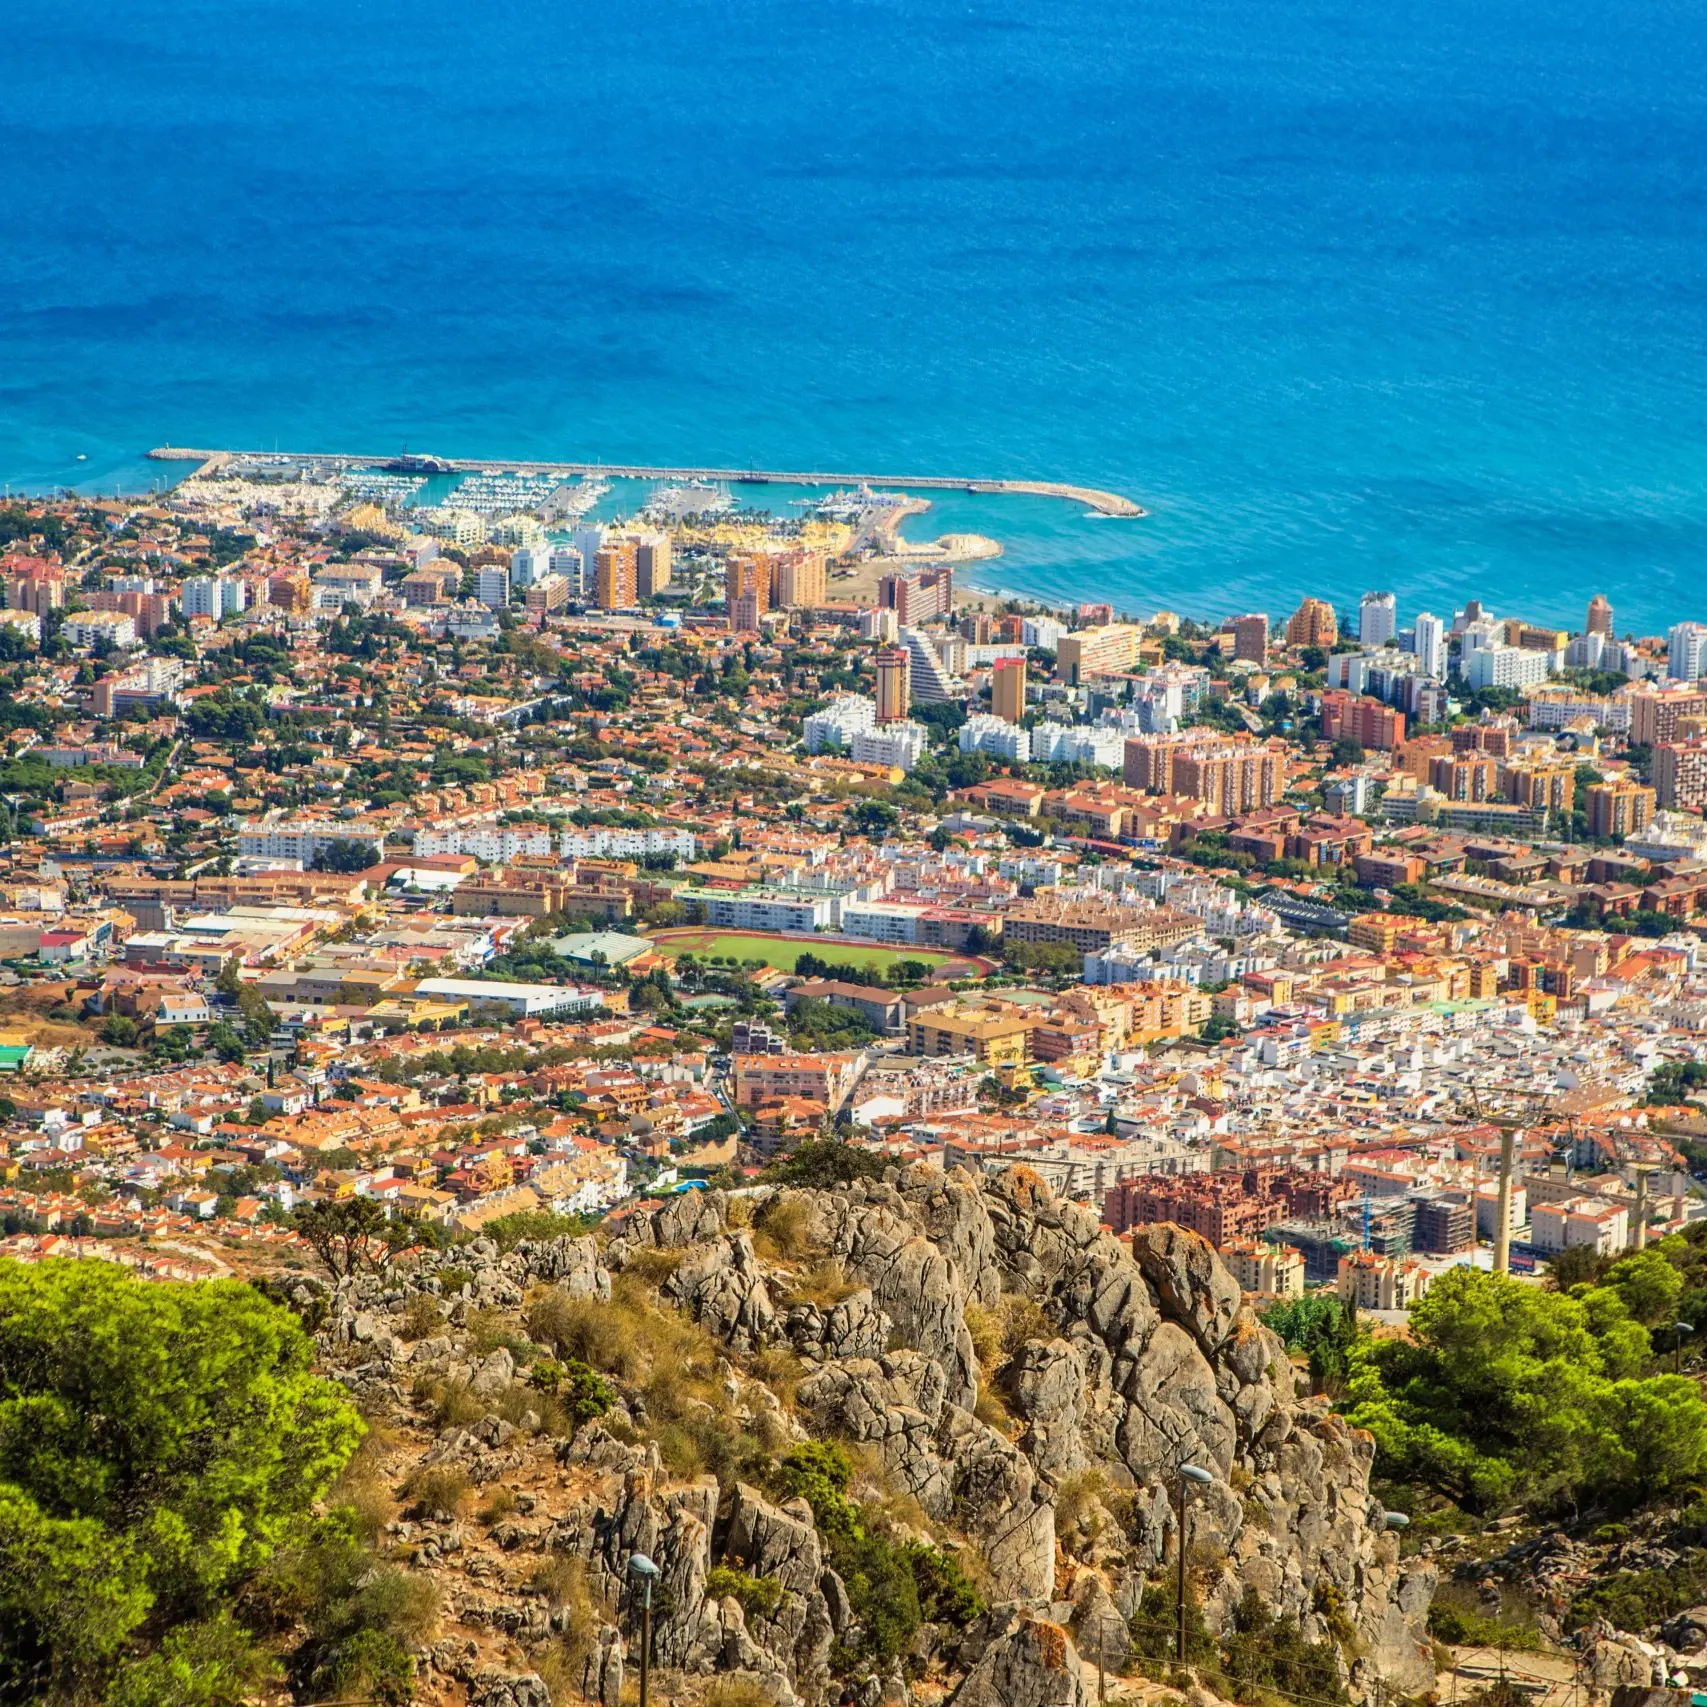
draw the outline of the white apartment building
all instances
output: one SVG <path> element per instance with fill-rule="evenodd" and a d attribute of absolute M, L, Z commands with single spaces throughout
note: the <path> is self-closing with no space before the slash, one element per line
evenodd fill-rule
<path fill-rule="evenodd" d="M 1495 643 L 1468 648 L 1463 655 L 1463 677 L 1471 689 L 1516 688 L 1545 682 L 1551 673 L 1553 654 Z"/>
<path fill-rule="evenodd" d="M 1077 726 L 1043 722 L 1031 731 L 1031 757 L 1034 762 L 1088 764 L 1119 770 L 1123 764 L 1126 730 L 1101 725 Z"/>
<path fill-rule="evenodd" d="M 1368 592 L 1361 597 L 1359 613 L 1359 639 L 1361 644 L 1371 647 L 1383 647 L 1396 637 L 1397 628 L 1395 595 L 1389 592 Z"/>
<path fill-rule="evenodd" d="M 489 566 L 476 570 L 474 582 L 474 596 L 482 604 L 494 609 L 505 608 L 510 602 L 510 573 L 503 567 Z"/>
<path fill-rule="evenodd" d="M 841 903 L 839 928 L 842 934 L 899 946 L 915 945 L 920 939 L 920 922 L 928 909 L 924 905 L 879 901 L 863 901 L 845 900 Z"/>
<path fill-rule="evenodd" d="M 508 862 L 521 856 L 549 856 L 552 850 L 551 831 L 543 826 L 506 826 L 491 823 L 461 828 L 425 829 L 416 832 L 413 844 L 415 854 L 422 857 L 441 854 L 470 856 L 486 862 Z"/>
<path fill-rule="evenodd" d="M 513 589 L 524 589 L 551 571 L 552 546 L 544 542 L 522 545 L 512 553 L 510 561 L 510 584 Z"/>
<path fill-rule="evenodd" d="M 1027 647 L 1049 652 L 1056 651 L 1061 636 L 1067 631 L 1064 625 L 1055 619 L 1045 616 L 1024 618 L 1022 629 L 1022 638 Z"/>
<path fill-rule="evenodd" d="M 61 633 L 73 648 L 91 648 L 103 644 L 119 649 L 135 646 L 137 638 L 134 620 L 128 613 L 110 611 L 79 611 L 66 618 Z"/>
<path fill-rule="evenodd" d="M 248 606 L 248 585 L 240 576 L 188 576 L 182 583 L 180 593 L 180 608 L 184 617 L 203 616 L 217 620 L 242 613 Z"/>
<path fill-rule="evenodd" d="M 1563 684 L 1536 687 L 1535 691 L 1525 696 L 1528 727 L 1538 729 L 1565 728 L 1586 716 L 1601 728 L 1626 734 L 1631 726 L 1632 710 L 1630 701 L 1617 695 L 1605 696 L 1589 695 Z"/>
<path fill-rule="evenodd" d="M 338 842 L 356 842 L 368 850 L 375 864 L 384 858 L 384 830 L 356 821 L 298 819 L 248 822 L 239 828 L 239 855 L 245 857 L 260 857 L 299 860 L 306 869 L 326 847 Z"/>
<path fill-rule="evenodd" d="M 1425 676 L 1437 680 L 1444 680 L 1447 660 L 1446 624 L 1434 614 L 1424 612 L 1418 614 L 1415 630 L 1415 651 L 1420 672 Z"/>
<path fill-rule="evenodd" d="M 1030 733 L 1022 727 L 989 714 L 978 714 L 969 718 L 959 731 L 959 750 L 965 754 L 980 753 L 1018 763 L 1029 763 L 1032 755 L 1032 742 Z"/>
<path fill-rule="evenodd" d="M 673 855 L 682 860 L 693 860 L 698 846 L 694 834 L 686 830 L 663 827 L 619 828 L 594 826 L 564 830 L 558 838 L 559 853 L 566 858 L 596 858 L 641 859 L 650 856 Z"/>
<path fill-rule="evenodd" d="M 803 721 L 803 741 L 808 753 L 817 753 L 832 745 L 846 751 L 850 748 L 856 735 L 869 732 L 876 727 L 876 706 L 870 697 L 851 693 L 837 696 Z"/>
<path fill-rule="evenodd" d="M 714 928 L 807 936 L 829 928 L 832 918 L 832 900 L 829 896 L 758 890 L 740 894 L 728 894 L 712 891 L 682 891 L 679 898 L 702 905 L 708 925 Z"/>
<path fill-rule="evenodd" d="M 911 698 L 921 703 L 945 703 L 956 697 L 956 684 L 932 640 L 920 630 L 912 627 L 904 627 L 899 632 L 900 643 L 906 646 L 911 660 Z"/>
<path fill-rule="evenodd" d="M 869 731 L 855 733 L 850 745 L 850 757 L 857 762 L 891 766 L 909 773 L 928 746 L 928 735 L 923 727 L 909 721 L 879 725 Z"/>
<path fill-rule="evenodd" d="M 1694 622 L 1682 622 L 1672 626 L 1668 633 L 1667 674 L 1670 678 L 1689 681 L 1697 680 L 1707 673 L 1707 625 Z"/>
<path fill-rule="evenodd" d="M 1531 1216 L 1532 1243 L 1540 1250 L 1551 1252 L 1586 1246 L 1600 1255 L 1614 1254 L 1626 1248 L 1629 1237 L 1628 1210 L 1622 1205 L 1587 1196 L 1533 1205 Z"/>

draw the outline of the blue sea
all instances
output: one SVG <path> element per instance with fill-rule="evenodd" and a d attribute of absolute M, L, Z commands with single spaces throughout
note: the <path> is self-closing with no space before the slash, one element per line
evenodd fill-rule
<path fill-rule="evenodd" d="M 142 489 L 165 471 L 139 454 L 157 442 L 826 468 L 1072 479 L 1129 493 L 1152 512 L 1144 521 L 1090 520 L 1072 503 L 947 496 L 913 533 L 974 528 L 1006 545 L 987 582 L 1040 596 L 1211 616 L 1387 587 L 1407 616 L 1479 596 L 1497 611 L 1577 623 L 1592 592 L 1611 596 L 1623 631 L 1707 616 L 1707 14 L 1700 0 L 1132 0 L 654 0 L 410 0 L 8 0 L 0 113 L 0 479 L 25 488 Z"/>

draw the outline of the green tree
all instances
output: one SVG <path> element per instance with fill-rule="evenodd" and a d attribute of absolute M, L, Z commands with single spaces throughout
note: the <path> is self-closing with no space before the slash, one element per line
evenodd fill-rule
<path fill-rule="evenodd" d="M 143 1282 L 108 1264 L 50 1261 L 35 1266 L 0 1262 L 0 1702 L 98 1696 L 101 1682 L 139 1638 L 164 1636 L 216 1613 L 215 1600 L 258 1569 L 326 1491 L 353 1451 L 363 1427 L 338 1388 L 311 1373 L 312 1344 L 293 1315 L 235 1280 L 172 1287 Z M 159 1653 L 168 1668 L 202 1641 L 188 1632 Z"/>
<path fill-rule="evenodd" d="M 1361 1341 L 1352 1352 L 1348 1419 L 1374 1433 L 1384 1474 L 1426 1483 L 1472 1509 L 1494 1510 L 1516 1503 L 1568 1507 L 1590 1498 L 1632 1503 L 1686 1482 L 1707 1465 L 1707 1409 L 1692 1381 L 1668 1375 L 1640 1375 L 1653 1364 L 1645 1330 L 1633 1314 L 1623 1287 L 1579 1288 L 1570 1294 L 1533 1288 L 1511 1278 L 1460 1267 L 1441 1277 L 1411 1313 L 1412 1340 Z M 1650 1309 L 1665 1293 L 1644 1263 L 1632 1267 L 1624 1278 L 1629 1297 Z"/>
<path fill-rule="evenodd" d="M 393 1257 L 413 1241 L 414 1227 L 407 1219 L 389 1219 L 383 1206 L 369 1197 L 353 1196 L 306 1204 L 296 1210 L 291 1224 L 315 1252 L 336 1281 L 363 1272 L 379 1272 L 388 1267 Z"/>
<path fill-rule="evenodd" d="M 351 874 L 369 869 L 375 862 L 371 846 L 364 842 L 349 838 L 337 838 L 321 849 L 314 859 L 314 869 L 331 873 Z"/>
<path fill-rule="evenodd" d="M 103 1022 L 99 1034 L 102 1042 L 117 1048 L 130 1048 L 136 1043 L 138 1029 L 135 1020 L 125 1015 L 111 1014 Z"/>

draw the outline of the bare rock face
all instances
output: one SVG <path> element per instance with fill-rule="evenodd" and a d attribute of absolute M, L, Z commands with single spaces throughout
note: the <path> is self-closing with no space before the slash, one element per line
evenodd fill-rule
<path fill-rule="evenodd" d="M 663 1286 L 664 1295 L 687 1306 L 696 1318 L 735 1350 L 753 1351 L 771 1339 L 777 1314 L 748 1233 L 741 1231 L 720 1238 L 688 1255 Z"/>
<path fill-rule="evenodd" d="M 611 1287 L 610 1276 L 602 1266 L 597 1242 L 590 1234 L 577 1238 L 568 1236 L 548 1241 L 525 1241 L 517 1245 L 514 1253 L 529 1276 L 556 1284 L 572 1298 L 591 1297 L 608 1301 Z"/>
<path fill-rule="evenodd" d="M 1368 1489 L 1374 1442 L 1314 1401 L 1299 1401 L 1283 1346 L 1255 1319 L 1211 1247 L 1177 1227 L 1144 1228 L 1127 1244 L 1019 1166 L 990 1179 L 920 1167 L 833 1191 L 802 1192 L 811 1262 L 834 1261 L 857 1289 L 833 1304 L 795 1302 L 800 1266 L 764 1261 L 717 1193 L 687 1193 L 635 1222 L 607 1258 L 612 1269 L 638 1248 L 681 1253 L 662 1290 L 734 1353 L 788 1348 L 806 1365 L 793 1412 L 772 1422 L 867 1448 L 892 1488 L 976 1545 L 995 1612 L 961 1640 L 955 1669 L 970 1668 L 953 1700 L 965 1707 L 1080 1707 L 1086 1698 L 1074 1641 L 1045 1615 L 1068 1593 L 1080 1650 L 1117 1665 L 1145 1577 L 1178 1555 L 1174 1497 L 1180 1465 L 1200 1463 L 1216 1480 L 1192 1496 L 1192 1540 L 1217 1566 L 1205 1592 L 1205 1617 L 1223 1629 L 1247 1586 L 1314 1640 L 1344 1639 L 1354 1688 L 1426 1693 L 1433 1679 L 1425 1621 L 1434 1568 L 1400 1558 Z M 822 1702 L 833 1641 L 857 1639 L 856 1615 L 803 1502 L 776 1503 L 745 1482 L 720 1491 L 713 1478 L 671 1483 L 653 1446 L 626 1446 L 594 1423 L 559 1455 L 590 1491 L 536 1545 L 584 1560 L 593 1594 L 627 1616 L 629 1555 L 643 1551 L 660 1565 L 654 1648 L 660 1665 L 754 1678 L 774 1701 Z M 516 1289 L 542 1278 L 596 1297 L 610 1284 L 589 1241 L 558 1241 L 490 1260 L 495 1283 Z M 965 1319 L 967 1305 L 1019 1312 L 1046 1325 L 999 1363 L 981 1369 Z M 337 1297 L 329 1331 L 341 1346 L 382 1347 L 394 1301 L 355 1293 Z M 776 1580 L 781 1599 L 762 1615 L 707 1590 L 718 1564 Z M 1104 1478 L 1103 1503 L 1077 1489 L 1072 1524 L 1057 1547 L 1056 1500 L 1065 1483 L 1088 1470 Z M 752 1408 L 757 1378 L 730 1376 L 731 1405 Z M 602 1660 L 588 1693 L 607 1694 L 616 1653 Z M 491 1288 L 478 1274 L 465 1305 Z"/>
<path fill-rule="evenodd" d="M 1011 1628 L 991 1643 L 952 1699 L 953 1707 L 1088 1707 L 1079 1654 L 1067 1632 L 1058 1624 L 1024 1617 L 1015 1620 Z"/>

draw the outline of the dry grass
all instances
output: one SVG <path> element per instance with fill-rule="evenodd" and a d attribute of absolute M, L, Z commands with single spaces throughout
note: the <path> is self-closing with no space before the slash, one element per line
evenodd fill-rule
<path fill-rule="evenodd" d="M 413 1341 L 433 1337 L 444 1327 L 445 1317 L 438 1301 L 429 1294 L 417 1293 L 411 1299 L 406 1309 L 400 1330 L 402 1339 Z"/>
<path fill-rule="evenodd" d="M 777 1398 L 785 1410 L 793 1410 L 798 1386 L 807 1374 L 807 1367 L 795 1353 L 781 1347 L 769 1347 L 751 1355 L 747 1363 L 748 1373 L 767 1387 Z"/>
<path fill-rule="evenodd" d="M 489 1527 L 499 1523 L 517 1509 L 517 1497 L 514 1491 L 504 1485 L 496 1485 L 488 1490 L 486 1502 L 479 1514 L 480 1522 Z"/>
<path fill-rule="evenodd" d="M 349 1508 L 355 1515 L 358 1531 L 367 1542 L 375 1544 L 398 1509 L 383 1474 L 382 1460 L 395 1444 L 388 1430 L 372 1424 L 331 1491 L 330 1503 Z"/>
<path fill-rule="evenodd" d="M 840 1263 L 827 1259 L 804 1271 L 793 1282 L 786 1299 L 787 1303 L 810 1303 L 822 1309 L 832 1308 L 861 1288 L 861 1283 L 848 1277 Z"/>
<path fill-rule="evenodd" d="M 803 1197 L 779 1197 L 769 1199 L 755 1219 L 754 1252 L 767 1261 L 792 1263 L 803 1260 L 809 1253 L 810 1204 Z"/>
<path fill-rule="evenodd" d="M 655 1287 L 661 1286 L 681 1264 L 684 1254 L 680 1251 L 641 1248 L 629 1254 L 624 1261 L 623 1274 Z"/>
<path fill-rule="evenodd" d="M 417 1470 L 405 1484 L 405 1491 L 423 1515 L 448 1520 L 459 1516 L 466 1507 L 471 1491 L 467 1476 L 459 1469 L 447 1466 L 431 1466 Z"/>
<path fill-rule="evenodd" d="M 713 1681 L 704 1695 L 705 1707 L 771 1707 L 772 1697 L 760 1684 L 751 1678 L 725 1677 Z"/>

